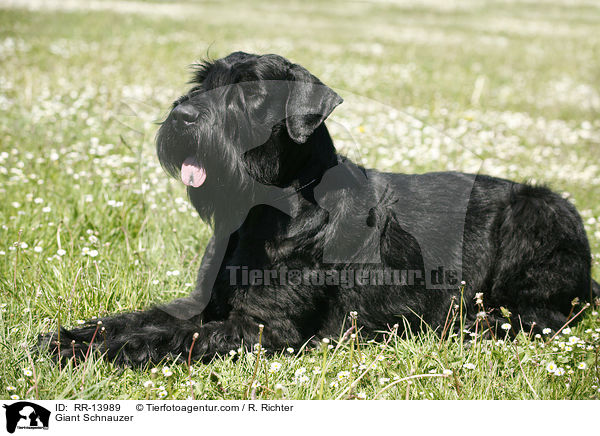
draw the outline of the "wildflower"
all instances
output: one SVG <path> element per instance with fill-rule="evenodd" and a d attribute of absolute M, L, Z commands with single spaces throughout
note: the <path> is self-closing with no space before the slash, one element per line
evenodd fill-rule
<path fill-rule="evenodd" d="M 452 375 L 453 371 L 449 369 L 444 369 L 442 373 L 444 375 Z"/>
<path fill-rule="evenodd" d="M 150 380 L 148 380 L 143 383 L 143 386 L 148 389 L 149 388 L 155 387 L 154 386 L 154 382 Z"/>
<path fill-rule="evenodd" d="M 320 372 L 322 372 L 320 368 L 315 368 L 312 370 L 313 374 L 318 375 L 322 373 Z"/>
<path fill-rule="evenodd" d="M 165 398 L 168 394 L 166 390 L 165 391 L 163 386 L 163 389 L 159 390 L 158 395 L 161 398 Z"/>
<path fill-rule="evenodd" d="M 537 335 L 536 333 L 534 337 L 537 339 L 540 339 L 541 337 L 541 336 L 538 332 Z"/>
<path fill-rule="evenodd" d="M 358 392 L 360 393 L 357 393 L 356 397 L 359 399 L 366 399 L 366 393 L 362 392 Z"/>
<path fill-rule="evenodd" d="M 11 395 L 10 398 L 12 400 L 19 400 L 20 398 L 19 396 L 15 394 L 16 395 Z"/>
<path fill-rule="evenodd" d="M 20 245 L 21 248 L 24 249 L 28 248 L 28 244 L 26 242 L 22 242 Z"/>
<path fill-rule="evenodd" d="M 24 369 L 23 372 L 26 377 L 31 377 L 33 374 L 33 372 L 29 369 Z"/>
<path fill-rule="evenodd" d="M 478 305 L 483 303 L 483 293 L 481 292 L 477 293 L 476 292 L 474 299 L 475 297 L 476 303 Z"/>
<path fill-rule="evenodd" d="M 49 206 L 45 206 L 47 207 L 42 208 L 42 212 L 44 213 L 48 213 L 51 212 L 51 208 Z"/>
<path fill-rule="evenodd" d="M 301 377 L 305 375 L 306 371 L 306 368 L 302 367 L 298 369 L 297 369 L 294 374 L 294 378 L 297 380 Z"/>
<path fill-rule="evenodd" d="M 67 252 L 63 249 L 58 249 L 57 251 L 57 255 L 60 256 L 64 256 L 66 253 Z"/>
<path fill-rule="evenodd" d="M 37 253 L 43 252 L 41 251 L 43 250 L 42 247 L 38 246 L 37 246 L 33 248 L 35 249 L 33 250 Z"/>
<path fill-rule="evenodd" d="M 486 318 L 487 315 L 485 311 L 482 311 L 477 313 L 476 317 L 481 320 Z"/>
<path fill-rule="evenodd" d="M 234 356 L 238 353 L 234 350 L 230 350 L 228 354 L 233 357 Z"/>
<path fill-rule="evenodd" d="M 511 324 L 507 323 L 505 323 L 501 325 L 501 328 L 506 331 L 510 330 L 511 328 Z"/>
<path fill-rule="evenodd" d="M 557 376 L 561 376 L 565 374 L 565 371 L 561 366 L 554 371 L 554 375 Z"/>
<path fill-rule="evenodd" d="M 257 380 L 255 380 L 252 384 L 252 388 L 257 388 L 261 386 L 261 383 Z"/>
<path fill-rule="evenodd" d="M 96 257 L 98 255 L 98 251 L 96 250 L 90 250 L 88 254 L 91 257 Z"/>
<path fill-rule="evenodd" d="M 279 371 L 282 366 L 282 364 L 278 362 L 275 362 L 271 363 L 269 371 L 270 373 L 274 373 L 278 371 Z"/>
<path fill-rule="evenodd" d="M 583 370 L 587 369 L 587 363 L 583 362 L 580 362 L 577 367 L 578 369 Z"/>
<path fill-rule="evenodd" d="M 338 380 L 343 380 L 349 377 L 350 376 L 350 372 L 348 371 L 340 371 L 342 372 L 338 372 L 337 377 Z"/>
<path fill-rule="evenodd" d="M 297 380 L 298 383 L 301 384 L 306 383 L 306 382 L 310 381 L 310 379 L 309 377 L 305 375 L 301 375 Z"/>
<path fill-rule="evenodd" d="M 477 367 L 472 363 L 465 363 L 463 366 L 465 369 L 473 370 Z"/>
<path fill-rule="evenodd" d="M 552 373 L 553 373 L 558 369 L 557 365 L 553 362 L 551 362 L 547 364 L 546 367 L 547 372 Z"/>
<path fill-rule="evenodd" d="M 567 327 L 562 330 L 562 334 L 567 335 L 571 333 L 571 329 L 568 327 Z"/>
<path fill-rule="evenodd" d="M 11 391 L 15 391 L 16 389 L 17 388 L 11 385 L 10 385 L 6 387 L 6 390 L 10 392 Z"/>
<path fill-rule="evenodd" d="M 164 368 L 163 366 L 162 372 L 165 377 L 169 377 L 173 374 L 169 367 L 165 366 Z"/>
<path fill-rule="evenodd" d="M 332 381 L 329 386 L 332 388 L 334 388 L 338 387 L 338 382 L 336 381 Z"/>
<path fill-rule="evenodd" d="M 294 348 L 290 347 L 289 347 L 285 350 L 290 354 L 294 353 Z"/>
<path fill-rule="evenodd" d="M 380 378 L 379 379 L 379 383 L 380 385 L 384 385 L 391 380 L 388 378 L 382 377 Z"/>
<path fill-rule="evenodd" d="M 581 341 L 580 340 L 577 336 L 570 336 L 568 341 L 570 345 L 571 344 L 576 344 Z"/>

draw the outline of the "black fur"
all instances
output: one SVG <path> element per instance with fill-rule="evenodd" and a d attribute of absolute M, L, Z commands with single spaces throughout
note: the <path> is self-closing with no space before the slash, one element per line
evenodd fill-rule
<path fill-rule="evenodd" d="M 187 359 L 194 333 L 199 333 L 192 352 L 193 359 L 206 359 L 258 341 L 258 324 L 264 324 L 263 344 L 268 350 L 297 347 L 309 340 L 338 335 L 350 311 L 357 311 L 363 335 L 368 336 L 404 320 L 415 330 L 426 324 L 439 331 L 444 324 L 452 297 L 458 297 L 461 278 L 466 282 L 464 294 L 468 322 L 473 323 L 479 310 L 474 304 L 474 294 L 482 291 L 492 326 L 502 319 L 498 309 L 502 306 L 511 311 L 514 326 L 558 329 L 566 322 L 574 297 L 587 302 L 599 287 L 591 278 L 591 252 L 580 217 L 571 204 L 545 187 L 536 187 L 487 176 L 448 172 L 413 175 L 382 173 L 357 166 L 337 154 L 323 120 L 343 100 L 303 68 L 275 55 L 259 56 L 237 52 L 219 60 L 198 65 L 192 90 L 176 102 L 157 135 L 157 152 L 162 166 L 176 177 L 185 159 L 192 156 L 206 168 L 206 182 L 198 188 L 188 187 L 189 198 L 203 220 L 214 224 L 215 234 L 205 252 L 195 291 L 189 297 L 141 312 L 119 314 L 102 319 L 102 332 L 94 321 L 79 329 L 60 331 L 60 353 L 63 358 L 84 354 L 96 331 L 95 348 L 119 364 L 140 365 L 170 356 Z M 354 268 L 377 274 L 384 268 L 420 271 L 415 280 L 396 284 L 356 284 L 352 286 L 316 283 L 232 284 L 229 265 L 263 270 L 280 268 L 343 272 Z M 57 333 L 40 336 L 39 345 L 57 353 Z M 436 265 L 454 271 L 440 286 L 432 279 Z"/>

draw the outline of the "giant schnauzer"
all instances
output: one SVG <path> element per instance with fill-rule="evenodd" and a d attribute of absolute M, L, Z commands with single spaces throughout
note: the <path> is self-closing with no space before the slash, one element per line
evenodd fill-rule
<path fill-rule="evenodd" d="M 350 312 L 356 310 L 361 333 L 367 337 L 398 323 L 404 328 L 443 328 L 450 307 L 463 297 L 467 322 L 474 323 L 483 306 L 474 302 L 476 292 L 484 294 L 485 314 L 492 329 L 502 319 L 501 306 L 510 311 L 516 328 L 560 327 L 568 320 L 573 300 L 588 301 L 600 292 L 600 286 L 591 279 L 591 253 L 582 222 L 573 205 L 549 189 L 481 175 L 447 172 L 414 175 L 385 173 L 360 167 L 337 153 L 324 121 L 343 99 L 304 68 L 277 55 L 258 55 L 236 52 L 222 59 L 198 64 L 190 91 L 175 102 L 157 135 L 157 154 L 165 170 L 185 183 L 189 197 L 201 218 L 215 229 L 204 254 L 195 289 L 190 296 L 145 311 L 119 314 L 101 319 L 102 337 L 96 320 L 78 328 L 40 336 L 39 344 L 64 358 L 85 353 L 89 346 L 122 365 L 141 365 L 168 357 L 186 359 L 193 342 L 192 358 L 205 360 L 258 341 L 259 325 L 264 325 L 263 347 L 273 350 L 339 335 Z"/>

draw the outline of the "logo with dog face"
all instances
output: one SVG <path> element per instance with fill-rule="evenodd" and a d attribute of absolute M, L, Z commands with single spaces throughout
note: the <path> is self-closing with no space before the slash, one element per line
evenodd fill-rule
<path fill-rule="evenodd" d="M 6 416 L 6 428 L 9 433 L 14 433 L 16 429 L 42 429 L 47 430 L 49 426 L 49 421 L 51 412 L 43 407 L 31 402 L 21 401 L 8 405 L 4 405 Z"/>

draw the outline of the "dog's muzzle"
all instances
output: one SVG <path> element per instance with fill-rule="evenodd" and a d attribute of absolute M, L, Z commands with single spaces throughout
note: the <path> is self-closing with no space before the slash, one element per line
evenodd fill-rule
<path fill-rule="evenodd" d="M 170 113 L 169 120 L 172 129 L 180 132 L 188 130 L 194 124 L 198 121 L 201 112 L 193 105 L 187 102 L 182 102 L 174 107 Z M 205 182 L 207 175 L 205 168 L 201 165 L 193 154 L 184 157 L 184 161 L 181 165 L 180 173 L 181 181 L 187 186 L 197 188 L 201 186 Z"/>

